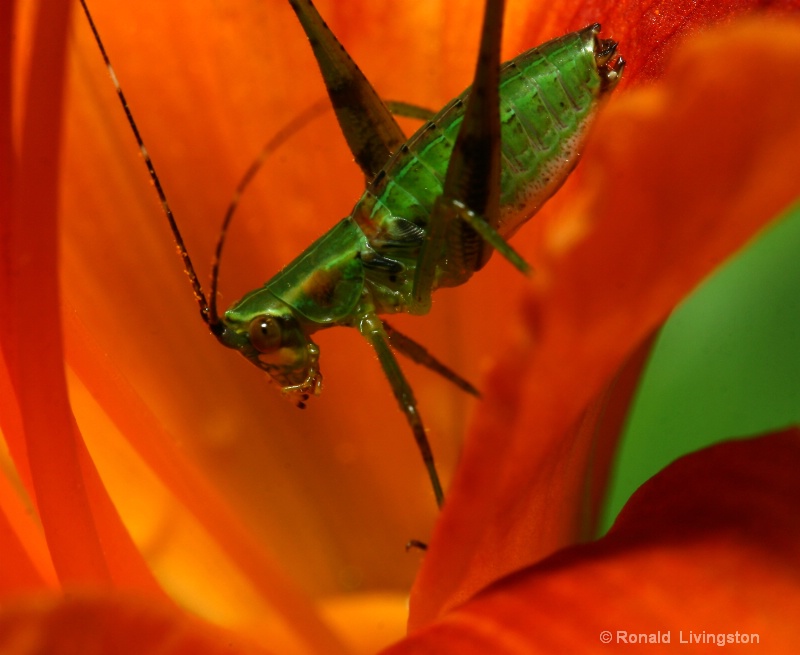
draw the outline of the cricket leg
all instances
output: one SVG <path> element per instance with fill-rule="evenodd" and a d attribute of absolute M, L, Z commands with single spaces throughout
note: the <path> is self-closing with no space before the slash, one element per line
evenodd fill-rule
<path fill-rule="evenodd" d="M 392 348 L 417 363 L 440 375 L 464 391 L 476 397 L 480 397 L 479 391 L 470 383 L 454 371 L 434 357 L 426 348 L 409 337 L 401 333 L 383 320 L 383 326 L 388 337 Z"/>
<path fill-rule="evenodd" d="M 410 426 L 428 474 L 438 506 L 442 507 L 444 500 L 444 495 L 434 461 L 433 455 L 417 406 L 413 392 L 404 375 L 391 349 L 388 336 L 380 319 L 372 311 L 362 315 L 358 325 L 360 332 L 373 348 L 378 356 L 379 361 L 392 388 L 395 397 Z"/>
<path fill-rule="evenodd" d="M 341 130 L 356 161 L 369 181 L 382 169 L 391 155 L 406 141 L 405 135 L 370 83 L 323 20 L 310 0 L 289 0 L 309 40 L 321 72 Z"/>
<path fill-rule="evenodd" d="M 486 5 L 478 60 L 471 92 L 468 98 L 463 121 L 449 162 L 442 193 L 435 202 L 428 222 L 426 239 L 421 248 L 415 272 L 410 312 L 425 313 L 429 310 L 438 270 L 453 283 L 462 283 L 485 264 L 493 250 L 497 250 L 525 275 L 531 268 L 494 228 L 499 223 L 501 162 L 500 157 L 499 76 L 504 0 L 488 0 Z"/>
<path fill-rule="evenodd" d="M 433 119 L 437 112 L 426 107 L 402 101 L 384 100 L 385 104 L 388 110 L 395 116 L 399 116 L 407 118 L 417 119 L 423 121 L 429 121 Z"/>

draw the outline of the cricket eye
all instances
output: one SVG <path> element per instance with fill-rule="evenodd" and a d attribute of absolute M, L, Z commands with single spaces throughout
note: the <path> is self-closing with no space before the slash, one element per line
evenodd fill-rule
<path fill-rule="evenodd" d="M 282 337 L 280 324 L 274 317 L 267 315 L 262 315 L 253 319 L 250 323 L 248 328 L 251 345 L 260 352 L 265 353 L 273 352 L 281 346 Z"/>

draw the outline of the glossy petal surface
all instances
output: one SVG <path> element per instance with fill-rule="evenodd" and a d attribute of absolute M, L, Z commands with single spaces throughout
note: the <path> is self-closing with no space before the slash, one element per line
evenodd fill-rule
<path fill-rule="evenodd" d="M 663 652 L 684 652 L 691 647 L 714 653 L 721 645 L 741 653 L 760 648 L 776 653 L 792 652 L 800 639 L 800 632 L 793 618 L 800 609 L 800 567 L 795 556 L 800 545 L 800 527 L 796 519 L 800 489 L 796 472 L 800 457 L 800 433 L 795 429 L 778 434 L 715 446 L 677 461 L 642 486 L 625 508 L 608 536 L 595 543 L 573 547 L 503 580 L 385 653 L 393 655 L 404 653 L 583 653 L 642 652 L 651 648 Z"/>

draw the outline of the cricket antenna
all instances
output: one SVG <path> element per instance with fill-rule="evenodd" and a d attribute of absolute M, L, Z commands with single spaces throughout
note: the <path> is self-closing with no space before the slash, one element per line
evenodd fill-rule
<path fill-rule="evenodd" d="M 295 116 L 271 137 L 247 169 L 237 186 L 225 213 L 216 246 L 212 265 L 209 295 L 210 299 L 209 314 L 212 320 L 211 326 L 219 322 L 217 307 L 218 285 L 221 258 L 228 231 L 233 215 L 238 207 L 242 194 L 270 155 L 309 123 L 331 108 L 328 97 L 319 100 Z"/>
<path fill-rule="evenodd" d="M 97 44 L 107 68 L 126 116 L 144 160 L 172 232 L 195 296 L 200 308 L 201 318 L 213 330 L 219 325 L 219 319 L 215 310 L 210 308 L 182 237 L 151 159 L 146 149 L 138 128 L 110 61 L 103 43 L 87 6 L 85 0 L 80 0 L 83 9 Z"/>

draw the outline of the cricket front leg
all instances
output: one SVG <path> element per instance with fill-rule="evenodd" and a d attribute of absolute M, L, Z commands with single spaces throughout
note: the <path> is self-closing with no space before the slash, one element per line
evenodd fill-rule
<path fill-rule="evenodd" d="M 420 416 L 417 407 L 417 403 L 412 390 L 405 377 L 391 349 L 388 337 L 381 320 L 372 311 L 362 315 L 358 323 L 359 331 L 374 349 L 385 374 L 390 383 L 395 397 L 410 426 L 428 474 L 438 506 L 442 507 L 444 500 L 443 491 L 435 465 L 432 451 Z"/>

